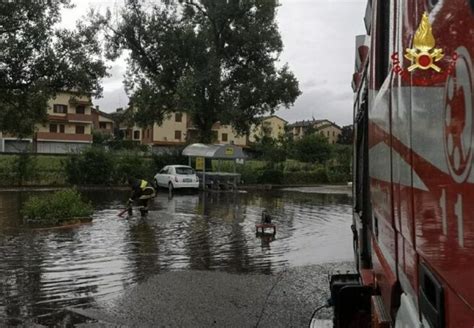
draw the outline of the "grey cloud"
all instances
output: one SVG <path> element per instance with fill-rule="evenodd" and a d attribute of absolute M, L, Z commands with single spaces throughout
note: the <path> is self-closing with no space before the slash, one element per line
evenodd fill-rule
<path fill-rule="evenodd" d="M 288 109 L 282 109 L 277 112 L 278 115 L 290 122 L 314 118 L 317 119 L 328 119 L 335 122 L 340 125 L 346 125 L 351 123 L 352 119 L 352 99 L 350 95 L 334 92 L 333 90 L 325 88 L 319 88 L 307 92 L 300 96 L 293 107 Z"/>
<path fill-rule="evenodd" d="M 94 105 L 99 106 L 100 110 L 107 112 L 112 112 L 121 107 L 125 109 L 128 105 L 129 100 L 123 88 L 118 88 L 110 90 L 106 90 L 104 89 L 103 98 L 94 99 L 93 101 Z"/>

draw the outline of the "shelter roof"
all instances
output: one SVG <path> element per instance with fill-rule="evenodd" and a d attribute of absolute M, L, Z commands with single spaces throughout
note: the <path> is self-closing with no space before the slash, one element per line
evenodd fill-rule
<path fill-rule="evenodd" d="M 228 144 L 216 144 L 212 145 L 197 143 L 186 146 L 182 153 L 184 156 L 195 157 L 201 157 L 217 159 L 229 159 L 229 160 L 246 158 L 246 156 L 243 152 L 242 148 L 234 145 Z"/>

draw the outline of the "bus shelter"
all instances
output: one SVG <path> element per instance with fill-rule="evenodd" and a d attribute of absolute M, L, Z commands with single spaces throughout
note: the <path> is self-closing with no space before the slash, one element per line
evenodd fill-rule
<path fill-rule="evenodd" d="M 188 157 L 190 166 L 192 166 L 192 158 L 195 158 L 196 170 L 202 184 L 201 183 L 203 189 L 211 188 L 214 189 L 226 189 L 229 187 L 236 189 L 237 185 L 240 181 L 240 174 L 236 173 L 236 162 L 243 161 L 246 157 L 241 147 L 229 144 L 220 145 L 220 144 L 211 145 L 207 144 L 196 143 L 187 146 L 182 153 L 183 155 Z M 221 161 L 233 161 L 233 172 L 220 172 Z M 206 172 L 206 159 L 217 160 L 217 172 L 209 171 Z"/>

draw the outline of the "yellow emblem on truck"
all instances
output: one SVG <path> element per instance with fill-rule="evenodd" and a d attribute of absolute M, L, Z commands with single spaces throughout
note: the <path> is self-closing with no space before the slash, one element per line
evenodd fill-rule
<path fill-rule="evenodd" d="M 418 68 L 423 70 L 432 69 L 439 73 L 442 69 L 434 63 L 444 58 L 443 50 L 440 48 L 435 48 L 435 39 L 432 32 L 432 29 L 427 12 L 423 14 L 422 20 L 415 34 L 413 44 L 414 48 L 410 48 L 406 49 L 405 58 L 406 58 L 412 61 L 412 65 L 408 69 L 410 72 Z"/>

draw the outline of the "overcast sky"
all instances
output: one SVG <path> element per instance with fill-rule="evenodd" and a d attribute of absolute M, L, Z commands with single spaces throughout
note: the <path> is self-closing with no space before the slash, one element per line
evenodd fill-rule
<path fill-rule="evenodd" d="M 363 17 L 367 0 L 280 0 L 281 5 L 278 10 L 278 22 L 284 46 L 284 50 L 280 58 L 283 63 L 287 62 L 298 79 L 303 93 L 292 108 L 279 110 L 276 114 L 290 122 L 306 119 L 328 119 L 342 125 L 350 124 L 352 120 L 352 96 L 351 81 L 354 68 L 355 42 L 355 35 L 364 34 Z M 120 107 L 126 107 L 128 103 L 128 98 L 124 91 L 122 82 L 125 71 L 125 64 L 122 59 L 110 64 L 112 77 L 103 80 L 104 93 L 103 98 L 94 100 L 94 105 L 99 105 L 101 110 L 111 112 Z M 77 18 L 87 13 L 87 9 L 91 7 L 100 10 L 123 3 L 119 0 L 103 1 L 81 1 L 75 0 L 76 8 L 63 11 L 63 25 L 72 27 Z"/>

